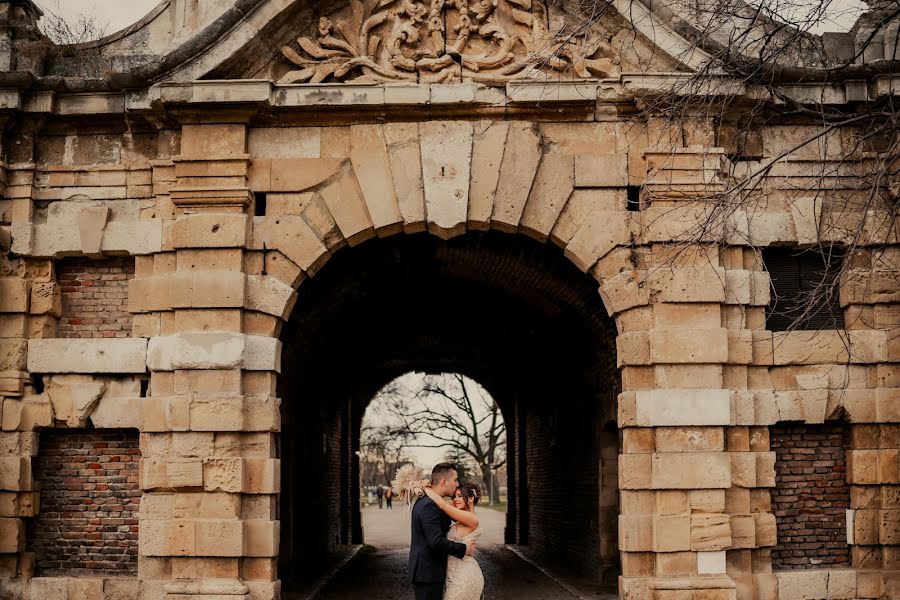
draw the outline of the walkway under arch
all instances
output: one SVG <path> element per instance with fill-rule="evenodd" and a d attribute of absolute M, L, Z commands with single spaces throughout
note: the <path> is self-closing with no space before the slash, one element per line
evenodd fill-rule
<path fill-rule="evenodd" d="M 510 502 L 505 536 L 508 543 L 525 544 L 549 560 L 565 561 L 597 579 L 616 575 L 616 530 L 617 507 L 615 401 L 620 386 L 615 360 L 615 327 L 602 305 L 595 280 L 579 271 L 558 248 L 518 236 L 494 232 L 470 233 L 446 241 L 427 234 L 394 236 L 339 250 L 320 272 L 300 286 L 296 305 L 280 336 L 284 344 L 278 394 L 283 399 L 280 455 L 282 462 L 280 575 L 287 592 L 295 582 L 315 575 L 332 554 L 348 544 L 364 542 L 358 502 L 358 467 L 359 427 L 367 404 L 384 383 L 409 370 L 461 372 L 479 381 L 498 401 L 509 429 Z"/>

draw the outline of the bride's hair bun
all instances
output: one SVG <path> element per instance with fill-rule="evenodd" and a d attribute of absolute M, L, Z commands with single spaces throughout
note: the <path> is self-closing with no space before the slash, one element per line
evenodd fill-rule
<path fill-rule="evenodd" d="M 481 492 L 480 488 L 478 484 L 474 482 L 468 482 L 461 487 L 464 497 L 467 501 L 474 498 L 474 504 L 478 504 L 481 496 Z"/>

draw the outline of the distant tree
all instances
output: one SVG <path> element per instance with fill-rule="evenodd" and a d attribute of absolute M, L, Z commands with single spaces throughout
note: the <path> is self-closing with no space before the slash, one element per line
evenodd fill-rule
<path fill-rule="evenodd" d="M 410 438 L 408 434 L 385 425 L 370 425 L 363 427 L 361 434 L 360 455 L 360 467 L 361 485 L 366 486 L 388 486 L 395 476 L 397 469 L 404 464 L 414 462 L 406 452 Z"/>
<path fill-rule="evenodd" d="M 425 375 L 415 389 L 409 389 L 395 381 L 380 392 L 378 397 L 384 403 L 386 414 L 390 415 L 394 433 L 411 436 L 410 447 L 446 448 L 451 457 L 469 459 L 480 473 L 484 493 L 489 494 L 491 503 L 498 502 L 492 483 L 494 471 L 506 463 L 506 430 L 502 415 L 496 401 L 478 384 L 460 374 Z M 464 465 L 466 460 L 456 460 Z"/>
<path fill-rule="evenodd" d="M 69 17 L 61 16 L 60 2 L 57 0 L 52 6 L 48 6 L 49 2 L 38 2 L 44 14 L 38 25 L 50 41 L 58 45 L 66 45 L 77 44 L 100 39 L 107 34 L 109 27 L 109 22 L 102 19 L 94 6 L 90 12 L 81 12 Z"/>

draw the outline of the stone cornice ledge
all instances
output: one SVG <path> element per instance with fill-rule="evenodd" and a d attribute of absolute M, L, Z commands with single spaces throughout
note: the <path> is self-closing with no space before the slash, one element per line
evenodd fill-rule
<path fill-rule="evenodd" d="M 760 97 L 759 91 L 747 87 L 739 80 L 727 77 L 710 78 L 707 87 L 699 86 L 685 73 L 662 73 L 646 74 L 624 73 L 618 78 L 601 80 L 529 81 L 510 83 L 504 88 L 471 83 L 453 84 L 301 84 L 279 85 L 267 80 L 243 80 L 197 81 L 189 83 L 162 83 L 141 91 L 64 94 L 43 91 L 30 93 L 0 88 L 0 110 L 30 113 L 55 114 L 69 117 L 131 113 L 156 113 L 179 108 L 226 107 L 265 111 L 330 109 L 399 110 L 419 109 L 450 110 L 457 112 L 562 106 L 587 108 L 596 103 L 606 104 L 627 103 L 643 96 L 671 92 L 703 96 L 744 96 L 750 100 Z M 824 101 L 833 105 L 872 100 L 879 96 L 896 95 L 900 89 L 895 78 L 885 75 L 866 81 L 784 83 L 780 87 L 784 93 L 802 102 Z"/>

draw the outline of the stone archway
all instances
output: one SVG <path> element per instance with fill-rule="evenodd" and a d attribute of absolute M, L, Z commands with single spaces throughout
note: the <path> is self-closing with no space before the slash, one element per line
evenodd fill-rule
<path fill-rule="evenodd" d="M 288 591 L 298 576 L 314 573 L 316 562 L 345 544 L 365 542 L 360 526 L 357 451 L 362 414 L 376 390 L 396 376 L 410 370 L 458 370 L 482 381 L 498 401 L 509 427 L 511 484 L 506 541 L 530 546 L 545 556 L 574 565 L 591 576 L 613 582 L 617 568 L 616 539 L 617 492 L 615 419 L 619 380 L 614 360 L 615 330 L 598 297 L 593 280 L 572 266 L 556 248 L 542 246 L 519 236 L 475 232 L 446 241 L 424 234 L 391 237 L 338 251 L 330 264 L 299 289 L 300 297 L 281 335 L 284 345 L 279 391 L 282 403 L 280 519 L 282 582 Z"/>

